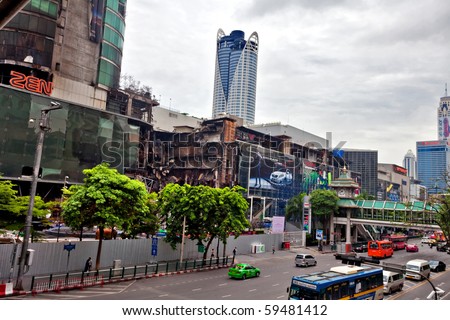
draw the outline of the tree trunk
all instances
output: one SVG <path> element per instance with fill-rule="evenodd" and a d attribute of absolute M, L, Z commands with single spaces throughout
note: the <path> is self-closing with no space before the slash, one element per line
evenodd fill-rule
<path fill-rule="evenodd" d="M 99 227 L 99 240 L 97 253 L 95 269 L 98 270 L 99 270 L 100 262 L 101 253 L 102 249 L 102 243 L 104 235 L 104 227 Z"/>

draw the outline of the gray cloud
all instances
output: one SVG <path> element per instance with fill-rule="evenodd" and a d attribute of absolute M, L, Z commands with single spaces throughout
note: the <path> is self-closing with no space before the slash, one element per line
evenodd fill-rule
<path fill-rule="evenodd" d="M 127 73 L 153 88 L 157 97 L 161 94 L 162 104 L 199 117 L 209 117 L 211 112 L 215 57 L 215 39 L 217 30 L 221 28 L 227 33 L 237 29 L 245 31 L 247 37 L 254 31 L 258 32 L 260 41 L 257 94 L 256 122 L 280 121 L 324 137 L 328 131 L 333 132 L 334 140 L 346 140 L 348 147 L 379 150 L 379 160 L 383 162 L 400 164 L 408 149 L 415 150 L 416 141 L 437 138 L 436 111 L 440 97 L 444 95 L 444 83 L 449 82 L 450 32 L 450 2 L 437 0 L 410 1 L 402 0 L 330 1 L 262 0 L 246 1 L 174 0 L 169 2 L 136 0 L 129 1 L 122 73 Z"/>

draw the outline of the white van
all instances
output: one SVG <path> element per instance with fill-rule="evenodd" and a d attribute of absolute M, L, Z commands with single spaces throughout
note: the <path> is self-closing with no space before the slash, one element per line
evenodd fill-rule
<path fill-rule="evenodd" d="M 404 275 L 401 273 L 394 272 L 388 271 L 383 270 L 383 283 L 384 287 L 383 289 L 383 293 L 387 294 L 391 294 L 393 292 L 402 290 L 404 283 Z"/>
<path fill-rule="evenodd" d="M 430 274 L 430 266 L 428 261 L 427 260 L 419 259 L 413 259 L 415 260 L 411 260 L 406 263 L 406 278 L 410 278 L 418 280 L 422 280 L 424 278 L 429 278 Z"/>

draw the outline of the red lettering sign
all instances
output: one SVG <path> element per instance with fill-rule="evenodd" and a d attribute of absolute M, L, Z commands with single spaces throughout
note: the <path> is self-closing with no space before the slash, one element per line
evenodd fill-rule
<path fill-rule="evenodd" d="M 399 166 L 394 165 L 393 167 L 394 171 L 395 172 L 403 175 L 407 175 L 407 169 Z"/>
<path fill-rule="evenodd" d="M 34 76 L 26 76 L 25 74 L 15 71 L 11 71 L 10 76 L 11 74 L 10 85 L 17 88 L 24 89 L 41 94 L 49 95 L 50 96 L 52 92 L 53 87 L 53 83 L 38 78 Z"/>

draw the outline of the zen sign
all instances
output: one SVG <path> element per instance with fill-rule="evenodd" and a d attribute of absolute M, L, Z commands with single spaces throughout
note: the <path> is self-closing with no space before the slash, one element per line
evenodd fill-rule
<path fill-rule="evenodd" d="M 50 96 L 52 92 L 53 88 L 53 83 L 38 78 L 34 76 L 28 76 L 22 73 L 15 71 L 10 72 L 11 77 L 10 81 L 10 85 L 16 88 L 23 89 L 33 92 Z"/>

